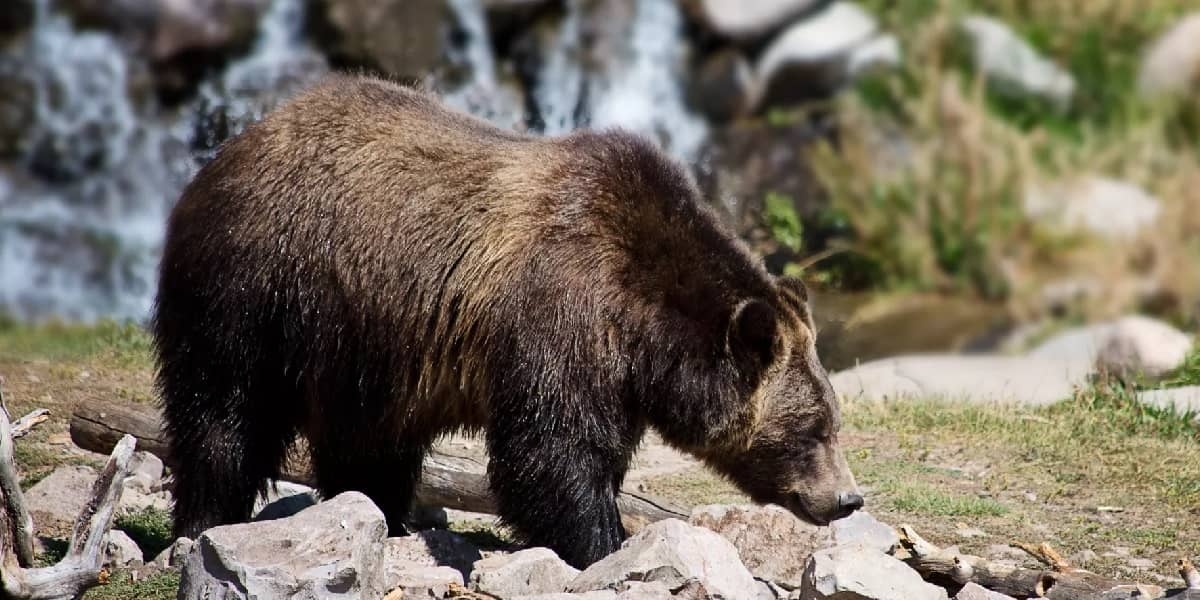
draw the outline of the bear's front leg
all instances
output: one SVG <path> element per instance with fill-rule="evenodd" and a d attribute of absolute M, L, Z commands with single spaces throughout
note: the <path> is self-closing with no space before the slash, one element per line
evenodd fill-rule
<path fill-rule="evenodd" d="M 553 435 L 519 434 L 503 426 L 492 428 L 489 434 L 489 480 L 501 519 L 515 530 L 531 546 L 549 547 L 574 568 L 583 569 L 618 549 L 626 536 L 616 504 L 614 485 L 616 474 L 624 470 L 619 453 L 595 448 L 557 427 Z"/>

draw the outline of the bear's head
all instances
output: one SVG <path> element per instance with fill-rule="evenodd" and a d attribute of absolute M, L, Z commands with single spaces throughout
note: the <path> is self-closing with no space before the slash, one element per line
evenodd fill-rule
<path fill-rule="evenodd" d="M 807 522 L 822 525 L 847 516 L 863 506 L 863 499 L 839 445 L 840 410 L 837 398 L 817 355 L 814 326 L 808 303 L 808 294 L 802 282 L 792 277 L 776 278 L 777 298 L 745 300 L 733 308 L 728 321 L 726 351 L 752 379 L 754 388 L 749 398 L 755 415 L 748 435 L 705 458 L 757 503 L 780 505 Z"/>

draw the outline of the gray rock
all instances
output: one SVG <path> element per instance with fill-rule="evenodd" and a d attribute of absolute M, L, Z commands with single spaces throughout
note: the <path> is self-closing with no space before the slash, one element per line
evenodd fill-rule
<path fill-rule="evenodd" d="M 713 122 L 725 122 L 749 114 L 757 103 L 758 83 L 749 62 L 740 50 L 731 47 L 719 50 L 704 59 L 692 80 L 690 91 L 692 103 Z"/>
<path fill-rule="evenodd" d="M 551 549 L 538 547 L 526 549 L 510 554 L 492 556 L 475 562 L 470 575 L 470 588 L 504 598 L 512 596 L 562 592 L 580 572 L 563 561 Z"/>
<path fill-rule="evenodd" d="M 760 506 L 750 505 L 707 505 L 693 510 L 689 523 L 718 533 L 735 547 L 742 562 L 754 576 L 774 582 L 786 589 L 800 588 L 805 563 L 813 551 L 832 545 L 833 539 L 831 528 L 811 525 L 802 521 L 784 509 L 773 505 Z"/>
<path fill-rule="evenodd" d="M 394 590 L 401 590 L 404 598 L 443 598 L 447 596 L 452 585 L 460 586 L 464 584 L 462 573 L 452 568 L 443 566 L 393 565 L 386 570 L 383 581 L 384 589 L 390 592 Z"/>
<path fill-rule="evenodd" d="M 1119 374 L 1137 373 L 1153 377 L 1161 376 L 1182 364 L 1193 344 L 1192 338 L 1162 321 L 1134 314 L 1114 321 L 1098 323 L 1065 331 L 1047 340 L 1029 352 L 1027 356 L 1038 359 L 1085 361 L 1093 363 L 1094 369 Z"/>
<path fill-rule="evenodd" d="M 1012 600 L 1011 596 L 989 590 L 975 583 L 971 582 L 963 586 L 955 596 L 955 600 Z"/>
<path fill-rule="evenodd" d="M 319 500 L 319 494 L 310 487 L 291 482 L 277 481 L 268 486 L 267 493 L 258 497 L 252 510 L 253 520 L 269 520 L 292 516 L 309 507 L 316 505 Z"/>
<path fill-rule="evenodd" d="M 144 451 L 136 451 L 131 458 L 130 467 L 130 476 L 140 476 L 153 483 L 150 489 L 146 491 L 150 492 L 160 491 L 161 487 L 161 482 L 164 470 L 164 465 L 161 459 L 152 453 Z"/>
<path fill-rule="evenodd" d="M 307 599 L 381 597 L 385 592 L 382 577 L 383 543 L 387 530 L 383 513 L 364 495 L 357 492 L 346 492 L 290 517 L 275 520 L 215 527 L 201 534 L 184 564 L 179 595 L 180 599 L 223 598 L 271 598 L 286 597 Z"/>
<path fill-rule="evenodd" d="M 175 568 L 181 567 L 188 554 L 190 553 L 195 544 L 192 539 L 185 537 L 180 537 L 175 540 L 170 547 L 166 548 L 153 559 L 152 564 L 162 569 Z"/>
<path fill-rule="evenodd" d="M 753 2 L 746 2 L 742 0 L 694 0 L 688 3 L 689 10 L 714 32 L 728 38 L 743 40 L 761 37 L 786 25 L 797 16 L 817 5 L 818 0 L 760 0 Z"/>
<path fill-rule="evenodd" d="M 799 595 L 800 600 L 830 599 L 849 600 L 945 600 L 949 597 L 944 589 L 926 582 L 913 570 L 899 560 L 864 545 L 855 544 L 821 550 L 814 553 L 806 566 L 803 585 Z"/>
<path fill-rule="evenodd" d="M 335 60 L 378 68 L 390 76 L 422 78 L 437 67 L 444 54 L 443 36 L 449 24 L 449 13 L 441 0 L 314 0 L 312 4 L 317 40 Z"/>
<path fill-rule="evenodd" d="M 835 545 L 863 544 L 889 555 L 899 543 L 898 535 L 895 529 L 888 525 L 879 521 L 867 511 L 860 510 L 853 513 L 848 517 L 834 521 L 830 525 Z"/>
<path fill-rule="evenodd" d="M 138 488 L 127 486 L 123 491 L 119 502 L 117 511 L 118 515 L 123 515 L 140 512 L 150 509 L 160 511 L 170 511 L 172 503 L 170 496 L 165 492 L 143 493 Z"/>
<path fill-rule="evenodd" d="M 1162 214 L 1162 202 L 1139 186 L 1129 182 L 1098 176 L 1084 176 L 1076 178 L 1035 185 L 1026 190 L 1022 200 L 1024 214 L 1031 219 L 1057 227 L 1065 231 L 1087 233 L 1118 241 L 1130 239 L 1155 224 Z"/>
<path fill-rule="evenodd" d="M 109 531 L 105 536 L 105 554 L 104 567 L 123 568 L 143 564 L 143 553 L 136 543 L 123 531 L 114 529 Z"/>
<path fill-rule="evenodd" d="M 619 597 L 617 593 L 611 590 L 600 590 L 577 594 L 562 592 L 543 594 L 516 596 L 512 597 L 512 600 L 613 600 Z"/>
<path fill-rule="evenodd" d="M 759 58 L 755 68 L 757 77 L 763 87 L 761 102 L 767 106 L 790 104 L 827 93 L 842 86 L 847 79 L 849 58 L 855 50 L 872 39 L 877 29 L 877 21 L 871 14 L 852 2 L 833 2 L 809 18 L 789 26 L 768 45 Z"/>
<path fill-rule="evenodd" d="M 431 567 L 440 566 L 449 567 L 459 572 L 464 581 L 468 581 L 474 564 L 481 559 L 481 554 L 476 546 L 455 533 L 444 530 L 419 531 L 405 537 L 391 537 L 384 541 L 384 554 L 385 570 L 389 571 L 417 566 Z"/>
<path fill-rule="evenodd" d="M 677 519 L 666 519 L 652 524 L 627 540 L 619 550 L 588 567 L 567 586 L 567 591 L 577 592 L 604 589 L 618 589 L 621 583 L 627 581 L 659 581 L 672 590 L 680 588 L 689 580 L 696 580 L 704 586 L 710 595 L 721 598 L 738 598 L 755 588 L 755 581 L 749 571 L 742 565 L 735 547 L 723 537 L 707 529 L 689 525 Z"/>
<path fill-rule="evenodd" d="M 868 362 L 830 376 L 830 382 L 840 397 L 850 399 L 949 398 L 973 402 L 1025 403 L 1035 405 L 1049 404 L 1071 397 L 1076 385 L 1085 384 L 1092 371 L 1092 361 L 1084 359 L 1054 359 L 1045 357 L 978 355 L 910 355 Z"/>
<path fill-rule="evenodd" d="M 1200 11 L 1186 16 L 1159 37 L 1149 48 L 1145 54 L 1139 69 L 1138 82 L 1139 91 L 1146 95 L 1183 94 L 1195 92 L 1200 84 Z"/>
<path fill-rule="evenodd" d="M 1099 555 L 1094 550 L 1086 549 L 1075 553 L 1068 557 L 1068 559 L 1072 565 L 1081 568 L 1085 567 L 1090 563 L 1094 562 L 1099 559 Z"/>
<path fill-rule="evenodd" d="M 651 581 L 647 582 L 637 581 L 630 581 L 620 586 L 620 592 L 617 596 L 618 600 L 666 600 L 672 598 L 672 590 L 665 584 L 660 581 Z"/>
<path fill-rule="evenodd" d="M 1189 412 L 1200 415 L 1200 386 L 1187 386 L 1181 387 L 1147 391 L 1137 394 L 1138 400 L 1146 404 L 1175 411 L 1181 414 Z"/>
<path fill-rule="evenodd" d="M 976 67 L 988 77 L 996 89 L 1016 95 L 1036 96 L 1046 98 L 1064 107 L 1073 96 L 1076 86 L 1074 78 L 1070 74 L 1043 57 L 1007 25 L 999 20 L 981 15 L 972 15 L 963 19 L 960 25 L 971 41 L 973 57 Z"/>
<path fill-rule="evenodd" d="M 1154 569 L 1156 567 L 1156 563 L 1153 559 L 1139 558 L 1130 558 L 1126 560 L 1126 564 L 1132 568 L 1142 570 Z"/>
<path fill-rule="evenodd" d="M 57 468 L 49 475 L 23 493 L 27 509 L 40 530 L 51 528 L 71 528 L 78 515 L 90 498 L 92 488 L 98 473 L 89 466 L 62 466 Z"/>

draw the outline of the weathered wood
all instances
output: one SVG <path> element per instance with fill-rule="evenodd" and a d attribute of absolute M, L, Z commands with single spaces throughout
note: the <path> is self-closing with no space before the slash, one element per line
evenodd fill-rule
<path fill-rule="evenodd" d="M 426 458 L 421 479 L 415 492 L 415 502 L 427 506 L 436 506 L 472 512 L 496 514 L 496 506 L 488 487 L 485 461 L 434 448 Z M 154 454 L 170 465 L 167 447 L 157 410 L 151 406 L 122 406 L 105 403 L 77 410 L 71 419 L 70 430 L 72 441 L 81 448 L 101 453 L 109 451 L 120 435 L 128 434 L 148 442 L 139 448 Z M 660 500 L 628 490 L 622 490 L 616 501 L 626 527 L 632 534 L 650 523 L 669 518 L 688 519 L 689 515 L 682 509 Z M 314 483 L 303 453 L 297 453 L 282 468 L 280 479 L 308 485 Z"/>
<path fill-rule="evenodd" d="M 108 454 L 125 434 L 135 436 L 139 450 L 149 452 L 161 458 L 166 457 L 168 450 L 166 434 L 162 430 L 157 410 L 152 406 L 100 402 L 81 405 L 73 412 L 69 427 L 70 438 L 78 446 L 88 450 Z"/>
<path fill-rule="evenodd" d="M 0 566 L 0 590 L 5 598 L 17 600 L 61 600 L 78 598 L 86 590 L 103 581 L 108 573 L 103 569 L 105 536 L 111 527 L 123 488 L 123 481 L 128 475 L 136 440 L 131 436 L 125 436 L 117 442 L 108 461 L 93 486 L 91 497 L 76 520 L 67 553 L 61 561 L 51 567 L 27 568 L 17 556 L 23 542 L 16 526 L 28 518 L 11 458 L 12 429 L 6 412 L 0 411 L 0 487 L 4 494 L 3 509 L 0 513 L 0 552 L 4 553 Z"/>
<path fill-rule="evenodd" d="M 4 522 L 0 528 L 0 550 L 7 553 L 11 548 L 16 560 L 16 567 L 31 567 L 34 559 L 33 544 L 34 531 L 32 519 L 26 509 L 18 475 L 17 475 L 13 458 L 14 444 L 7 409 L 0 409 L 0 494 L 3 498 L 2 509 Z"/>
<path fill-rule="evenodd" d="M 34 410 L 12 423 L 11 437 L 15 440 L 26 435 L 36 426 L 46 421 L 50 418 L 50 412 L 48 409 L 40 408 Z"/>
<path fill-rule="evenodd" d="M 1054 600 L 1076 600 L 1103 597 L 1109 600 L 1162 598 L 1166 592 L 1156 585 L 1120 582 L 1072 566 L 1047 544 L 1035 546 L 1021 544 L 1017 545 L 1052 568 L 1048 570 L 1016 568 L 992 562 L 980 557 L 940 548 L 922 538 L 908 524 L 899 527 L 901 547 L 906 553 L 905 562 L 929 581 L 953 589 L 971 582 L 1000 593 L 1019 598 L 1042 597 Z"/>

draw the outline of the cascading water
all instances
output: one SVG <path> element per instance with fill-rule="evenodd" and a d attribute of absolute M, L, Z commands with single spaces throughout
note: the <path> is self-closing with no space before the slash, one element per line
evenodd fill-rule
<path fill-rule="evenodd" d="M 60 318 L 88 321 L 103 317 L 145 319 L 151 306 L 165 217 L 185 183 L 223 140 L 260 117 L 283 98 L 329 70 L 323 55 L 304 38 L 304 0 L 275 0 L 261 22 L 252 52 L 201 84 L 194 100 L 172 112 L 156 110 L 150 93 L 138 92 L 125 51 L 108 34 L 76 31 L 65 17 L 52 13 L 48 0 L 41 0 L 36 24 L 22 51 L 0 56 L 0 81 L 21 81 L 21 93 L 32 94 L 35 109 L 21 133 L 18 151 L 5 157 L 5 140 L 0 139 L 0 311 L 24 319 Z M 517 85 L 499 76 L 481 0 L 447 0 L 457 19 L 457 43 L 446 58 L 469 76 L 463 81 L 432 83 L 449 104 L 505 126 L 556 135 L 580 127 L 621 126 L 651 136 L 680 159 L 692 160 L 706 136 L 705 122 L 687 112 L 682 93 L 681 16 L 674 0 L 620 0 L 632 7 L 632 18 L 607 43 L 621 46 L 597 64 L 579 47 L 589 2 L 565 0 L 565 12 L 549 32 L 526 103 Z"/>

